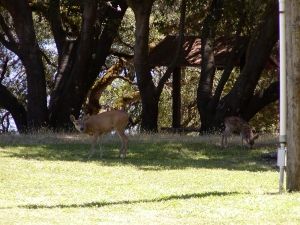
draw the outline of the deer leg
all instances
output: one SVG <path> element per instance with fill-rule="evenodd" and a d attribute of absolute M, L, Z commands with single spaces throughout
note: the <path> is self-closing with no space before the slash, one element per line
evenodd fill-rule
<path fill-rule="evenodd" d="M 127 136 L 124 135 L 123 141 L 124 145 L 123 151 L 123 155 L 122 159 L 126 158 L 127 151 L 128 145 L 129 140 L 128 140 Z"/>
<path fill-rule="evenodd" d="M 99 136 L 99 142 L 100 154 L 100 158 L 104 157 L 103 156 L 103 152 L 102 143 L 103 137 L 101 133 Z"/>
<path fill-rule="evenodd" d="M 121 147 L 117 156 L 119 158 L 122 153 L 123 155 L 122 159 L 126 158 L 127 149 L 128 145 L 128 141 L 129 142 L 127 137 L 124 133 L 124 131 L 116 131 L 118 134 L 120 138 L 122 143 Z"/>
<path fill-rule="evenodd" d="M 221 148 L 224 148 L 224 133 L 222 133 L 221 137 L 222 135 L 221 144 Z"/>
<path fill-rule="evenodd" d="M 227 148 L 228 144 L 227 139 L 228 135 L 226 133 L 225 136 L 225 148 Z"/>
<path fill-rule="evenodd" d="M 88 158 L 89 160 L 91 158 L 94 152 L 94 146 L 98 138 L 99 134 L 98 133 L 94 133 L 96 134 L 93 134 L 93 138 L 91 150 L 89 155 Z"/>
<path fill-rule="evenodd" d="M 222 141 L 221 146 L 222 144 L 222 148 L 227 148 L 227 138 L 230 134 L 230 130 L 225 129 L 225 130 L 222 135 Z M 225 140 L 225 145 L 224 142 L 224 138 Z"/>
<path fill-rule="evenodd" d="M 243 142 L 244 139 L 242 135 L 241 138 L 241 147 L 243 148 L 244 147 Z"/>

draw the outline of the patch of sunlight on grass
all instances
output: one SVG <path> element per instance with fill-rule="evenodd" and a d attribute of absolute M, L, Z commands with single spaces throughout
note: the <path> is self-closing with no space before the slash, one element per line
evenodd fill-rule
<path fill-rule="evenodd" d="M 104 135 L 104 158 L 99 160 L 99 148 L 91 160 L 87 160 L 92 138 L 79 134 L 40 134 L 38 135 L 20 135 L 0 136 L 0 190 L 0 210 L 1 224 L 152 224 L 293 224 L 300 222 L 300 193 L 278 194 L 278 173 L 275 161 L 263 161 L 259 155 L 274 148 L 275 141 L 262 137 L 253 150 L 244 149 L 239 146 L 239 137 L 232 136 L 229 149 L 220 149 L 220 136 L 148 135 L 131 135 L 128 152 L 128 158 L 124 160 L 115 158 L 121 143 L 116 135 Z"/>

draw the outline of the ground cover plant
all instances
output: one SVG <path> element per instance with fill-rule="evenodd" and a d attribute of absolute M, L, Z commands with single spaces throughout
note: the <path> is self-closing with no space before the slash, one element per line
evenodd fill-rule
<path fill-rule="evenodd" d="M 90 160 L 87 160 L 92 138 L 78 133 L 70 134 L 4 135 L 0 135 L 0 161 L 1 165 L 0 184 L 0 224 L 300 224 L 300 193 L 286 193 L 278 194 L 278 184 L 279 176 L 276 162 L 263 160 L 260 154 L 277 150 L 277 137 L 261 136 L 252 150 L 240 148 L 240 138 L 232 136 L 229 140 L 229 147 L 225 150 L 220 148 L 220 136 L 192 136 L 155 134 L 151 135 L 129 135 L 130 141 L 126 160 L 116 158 L 120 142 L 116 135 L 105 135 L 104 140 L 104 158 L 99 160 L 99 149 Z"/>

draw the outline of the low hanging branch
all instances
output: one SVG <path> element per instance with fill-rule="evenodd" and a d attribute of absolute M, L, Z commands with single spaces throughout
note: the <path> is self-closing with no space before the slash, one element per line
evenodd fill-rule
<path fill-rule="evenodd" d="M 138 91 L 131 93 L 130 97 L 128 94 L 128 96 L 124 96 L 122 99 L 123 104 L 127 104 L 127 105 L 132 103 L 135 102 L 140 101 L 141 99 L 140 92 Z"/>
<path fill-rule="evenodd" d="M 107 87 L 109 85 L 117 78 L 122 79 L 130 83 L 130 85 L 134 83 L 129 79 L 125 77 L 119 75 L 122 71 L 124 67 L 123 68 L 123 63 L 124 62 L 120 61 L 110 68 L 108 70 L 106 74 L 98 80 L 95 83 L 90 91 L 89 100 L 87 104 L 84 108 L 85 113 L 89 113 L 91 115 L 98 114 L 101 109 L 101 107 L 99 103 L 99 100 L 103 92 Z"/>

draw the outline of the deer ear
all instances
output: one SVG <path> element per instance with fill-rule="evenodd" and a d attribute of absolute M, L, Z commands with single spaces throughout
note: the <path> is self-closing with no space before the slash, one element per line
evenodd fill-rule
<path fill-rule="evenodd" d="M 73 123 L 75 121 L 75 117 L 72 115 L 70 115 L 70 119 Z"/>
<path fill-rule="evenodd" d="M 257 135 L 253 137 L 253 140 L 255 140 L 259 138 L 259 135 Z"/>

